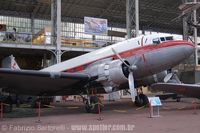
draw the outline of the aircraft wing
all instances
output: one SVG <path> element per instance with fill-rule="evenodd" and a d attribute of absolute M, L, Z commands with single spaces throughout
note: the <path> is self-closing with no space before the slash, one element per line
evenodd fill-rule
<path fill-rule="evenodd" d="M 157 90 L 162 91 L 175 93 L 180 94 L 182 94 L 189 97 L 193 97 L 200 98 L 200 85 L 196 84 L 186 84 L 170 83 L 156 83 L 152 85 L 151 84 L 151 89 L 153 90 Z"/>
<path fill-rule="evenodd" d="M 71 95 L 80 94 L 81 91 L 85 85 L 89 82 L 95 78 L 93 76 L 93 78 L 86 74 L 81 73 L 77 73 L 53 72 L 47 72 L 32 70 L 13 70 L 2 68 L 0 70 L 0 88 L 4 88 L 6 92 L 9 92 L 17 94 L 38 95 Z"/>

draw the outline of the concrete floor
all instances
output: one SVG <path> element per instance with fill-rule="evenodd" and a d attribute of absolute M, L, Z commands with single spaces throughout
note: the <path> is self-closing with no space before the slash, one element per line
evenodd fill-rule
<path fill-rule="evenodd" d="M 192 101 L 194 99 L 182 99 L 183 100 L 179 103 L 172 100 L 163 101 L 163 105 L 160 110 L 160 117 L 156 118 L 149 118 L 149 108 L 138 108 L 133 105 L 130 100 L 123 100 L 115 102 L 111 102 L 105 103 L 104 111 L 102 112 L 100 116 L 103 120 L 98 121 L 99 115 L 97 114 L 88 114 L 83 112 L 84 108 L 82 103 L 74 102 L 70 102 L 63 104 L 57 104 L 55 108 L 43 108 L 41 111 L 41 122 L 37 123 L 38 119 L 37 114 L 35 109 L 15 109 L 13 113 L 3 115 L 6 117 L 0 121 L 0 131 L 3 132 L 46 132 L 72 132 L 77 133 L 81 131 L 84 132 L 116 132 L 114 133 L 129 132 L 144 133 L 148 132 L 153 133 L 180 133 L 178 132 L 185 133 L 191 132 L 194 133 L 199 133 L 200 129 L 200 105 L 198 100 L 197 109 L 197 114 L 194 114 Z"/>

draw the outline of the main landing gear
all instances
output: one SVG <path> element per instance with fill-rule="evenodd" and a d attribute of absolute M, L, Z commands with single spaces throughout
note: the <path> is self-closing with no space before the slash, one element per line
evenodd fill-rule
<path fill-rule="evenodd" d="M 90 96 L 85 102 L 85 109 L 87 113 L 99 113 L 97 112 L 101 111 L 101 103 L 98 97 L 96 96 Z"/>
<path fill-rule="evenodd" d="M 134 89 L 130 89 L 129 92 L 127 89 L 127 94 L 128 92 L 131 96 L 132 100 L 135 104 L 136 106 L 141 107 L 146 105 L 149 104 L 148 97 L 147 96 L 143 94 L 142 88 L 132 88 Z M 132 90 L 132 94 L 131 92 Z"/>
<path fill-rule="evenodd" d="M 149 102 L 147 96 L 143 94 L 139 94 L 139 95 L 135 97 L 135 104 L 136 106 L 141 107 L 147 105 Z"/>
<path fill-rule="evenodd" d="M 97 98 L 99 97 L 92 92 L 92 95 L 90 95 L 87 91 L 87 98 L 85 98 L 82 96 L 81 96 L 83 99 L 83 101 L 85 105 L 85 111 L 88 113 L 98 113 L 102 111 L 103 105 L 100 99 L 101 98 Z"/>
<path fill-rule="evenodd" d="M 145 105 L 149 104 L 148 97 L 147 96 L 143 94 L 142 88 L 138 89 L 137 90 L 137 96 L 135 96 L 135 105 L 139 107 L 145 106 Z"/>

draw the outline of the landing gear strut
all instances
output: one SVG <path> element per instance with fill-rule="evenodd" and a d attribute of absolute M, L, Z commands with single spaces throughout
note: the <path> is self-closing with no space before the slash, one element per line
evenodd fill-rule
<path fill-rule="evenodd" d="M 102 104 L 99 98 L 97 98 L 99 97 L 95 95 L 96 93 L 96 91 L 94 90 L 92 90 L 92 93 L 89 93 L 89 90 L 87 90 L 87 98 L 85 98 L 81 95 L 80 95 L 83 99 L 83 101 L 85 105 L 85 109 L 87 113 L 97 113 L 101 112 L 102 108 Z M 93 95 L 90 95 L 91 94 Z"/>

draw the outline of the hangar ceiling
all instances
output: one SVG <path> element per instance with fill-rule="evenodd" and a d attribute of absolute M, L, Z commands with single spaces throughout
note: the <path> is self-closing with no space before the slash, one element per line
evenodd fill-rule
<path fill-rule="evenodd" d="M 108 19 L 109 24 L 114 26 L 121 27 L 125 27 L 126 23 L 126 0 L 62 0 L 62 21 L 70 21 L 83 22 L 83 16 L 99 17 Z M 182 0 L 139 0 L 140 12 L 140 29 L 156 31 L 162 32 L 177 33 L 182 34 L 182 20 L 172 21 L 172 20 L 180 15 L 181 11 L 177 8 L 182 2 Z M 0 15 L 11 16 L 25 17 L 30 18 L 33 14 L 35 18 L 44 19 L 50 19 L 51 7 L 50 0 L 0 0 Z"/>

